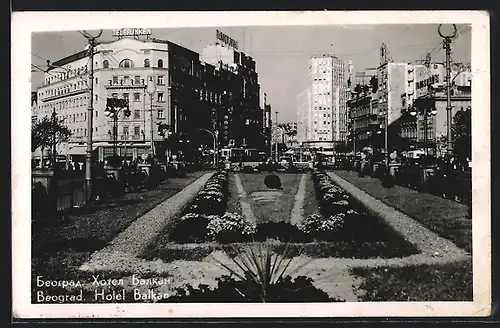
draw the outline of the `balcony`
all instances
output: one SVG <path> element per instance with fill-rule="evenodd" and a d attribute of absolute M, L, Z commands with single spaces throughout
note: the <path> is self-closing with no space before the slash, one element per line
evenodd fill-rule
<path fill-rule="evenodd" d="M 125 89 L 123 88 L 131 89 L 129 88 L 138 89 L 145 89 L 146 87 L 146 81 L 142 78 L 139 84 L 135 83 L 135 80 L 131 79 L 126 81 L 122 79 L 117 80 L 119 81 L 108 80 L 108 84 L 106 84 L 106 89 Z"/>

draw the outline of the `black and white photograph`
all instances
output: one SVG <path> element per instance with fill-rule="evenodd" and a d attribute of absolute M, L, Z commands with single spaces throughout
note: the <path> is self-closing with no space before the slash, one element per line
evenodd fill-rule
<path fill-rule="evenodd" d="M 489 18 L 486 12 L 394 12 L 310 12 L 100 13 L 93 17 L 83 13 L 14 13 L 13 34 L 20 33 L 13 43 L 12 168 L 13 184 L 13 314 L 25 318 L 117 317 L 386 316 L 482 316 L 491 312 L 490 215 Z"/>

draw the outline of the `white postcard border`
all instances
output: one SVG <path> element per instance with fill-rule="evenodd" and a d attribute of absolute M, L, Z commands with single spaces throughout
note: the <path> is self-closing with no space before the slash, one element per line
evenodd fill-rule
<path fill-rule="evenodd" d="M 12 209 L 13 306 L 14 316 L 18 318 L 131 318 L 226 317 L 331 317 L 446 316 L 488 316 L 491 310 L 491 293 L 490 132 L 490 45 L 489 14 L 485 11 L 427 11 L 329 12 L 273 12 L 262 12 L 15 12 L 12 19 L 12 72 L 12 110 Z M 333 24 L 346 26 L 360 24 L 422 24 L 427 23 L 472 23 L 472 57 L 473 81 L 472 85 L 473 172 L 473 256 L 474 302 L 386 302 L 267 304 L 82 304 L 75 305 L 63 304 L 30 304 L 31 258 L 31 224 L 30 215 L 31 192 L 30 111 L 29 94 L 31 87 L 30 53 L 32 32 L 89 29 L 110 29 L 143 26 L 152 28 L 263 25 L 271 26 L 288 25 L 310 25 Z"/>

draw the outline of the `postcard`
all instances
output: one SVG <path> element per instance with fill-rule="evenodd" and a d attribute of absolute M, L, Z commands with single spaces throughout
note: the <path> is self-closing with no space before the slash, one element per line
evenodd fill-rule
<path fill-rule="evenodd" d="M 472 11 L 227 12 L 15 12 L 12 23 L 12 203 L 13 315 L 17 318 L 174 318 L 301 317 L 420 317 L 487 316 L 491 313 L 490 114 L 489 13 Z"/>

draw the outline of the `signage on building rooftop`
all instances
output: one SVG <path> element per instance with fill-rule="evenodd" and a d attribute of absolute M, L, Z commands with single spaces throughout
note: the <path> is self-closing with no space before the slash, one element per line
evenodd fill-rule
<path fill-rule="evenodd" d="M 113 30 L 113 36 L 118 37 L 129 36 L 150 35 L 152 34 L 152 29 L 148 28 L 120 28 L 122 29 L 117 29 Z"/>
<path fill-rule="evenodd" d="M 219 30 L 216 30 L 216 38 L 228 46 L 238 50 L 238 42 L 233 39 Z"/>

